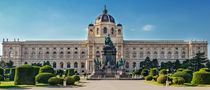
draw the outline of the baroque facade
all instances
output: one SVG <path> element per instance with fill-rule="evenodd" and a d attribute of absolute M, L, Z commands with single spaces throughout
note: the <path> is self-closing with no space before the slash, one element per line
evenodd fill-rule
<path fill-rule="evenodd" d="M 108 14 L 108 12 L 105 7 L 101 15 L 96 18 L 95 24 L 88 24 L 88 35 L 87 40 L 72 40 L 74 41 L 69 40 L 63 41 L 65 40 L 55 41 L 23 41 L 15 40 L 13 41 L 3 40 L 3 51 L 2 60 L 6 61 L 13 60 L 15 67 L 27 63 L 29 64 L 34 63 L 43 63 L 43 61 L 49 61 L 53 67 L 59 69 L 74 68 L 81 72 L 92 72 L 93 68 L 93 62 L 94 58 L 102 59 L 102 52 L 104 41 L 105 36 L 110 35 L 111 38 L 117 50 L 116 59 L 119 60 L 122 58 L 126 60 L 126 69 L 129 70 L 138 69 L 140 66 L 140 62 L 145 60 L 146 57 L 150 57 L 150 59 L 158 59 L 159 63 L 161 62 L 172 61 L 172 62 L 178 59 L 183 60 L 191 58 L 198 52 L 205 52 L 207 58 L 208 52 L 208 41 L 195 41 L 173 40 L 123 40 L 123 28 L 122 24 L 115 24 L 115 20 L 112 16 Z"/>

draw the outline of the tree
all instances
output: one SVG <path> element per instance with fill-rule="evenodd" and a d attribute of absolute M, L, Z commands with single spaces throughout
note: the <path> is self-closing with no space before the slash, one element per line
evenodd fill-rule
<path fill-rule="evenodd" d="M 47 65 L 51 66 L 50 62 L 48 61 L 45 62 L 44 60 L 43 66 Z"/>
<path fill-rule="evenodd" d="M 6 64 L 2 59 L 0 62 L 0 67 L 4 68 L 6 65 Z"/>
<path fill-rule="evenodd" d="M 210 61 L 208 60 L 206 64 L 206 68 L 209 68 L 210 70 Z"/>
<path fill-rule="evenodd" d="M 10 61 L 6 63 L 6 67 L 11 68 L 12 68 L 14 63 L 12 63 L 14 62 L 10 60 Z"/>
<path fill-rule="evenodd" d="M 152 68 L 158 68 L 159 64 L 157 59 L 153 59 L 152 62 Z"/>
<path fill-rule="evenodd" d="M 152 68 L 152 63 L 151 65 L 152 61 L 151 62 L 149 57 L 146 57 L 145 61 L 141 62 L 140 61 L 140 66 L 143 68 L 149 69 Z"/>
<path fill-rule="evenodd" d="M 181 68 L 181 64 L 179 60 L 177 59 L 174 63 L 174 69 L 176 69 Z"/>
<path fill-rule="evenodd" d="M 205 58 L 205 53 L 197 53 L 196 56 L 191 59 L 190 60 L 191 64 L 193 68 L 193 71 L 197 71 L 201 68 L 205 67 L 204 64 L 208 61 L 206 57 Z"/>

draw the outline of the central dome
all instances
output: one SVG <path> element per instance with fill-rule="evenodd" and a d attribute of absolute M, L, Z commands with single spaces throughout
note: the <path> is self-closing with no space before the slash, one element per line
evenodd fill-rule
<path fill-rule="evenodd" d="M 114 18 L 110 15 L 109 16 L 108 12 L 106 8 L 106 5 L 105 7 L 102 14 L 100 15 L 96 18 L 96 22 L 108 22 L 115 23 L 115 22 Z"/>

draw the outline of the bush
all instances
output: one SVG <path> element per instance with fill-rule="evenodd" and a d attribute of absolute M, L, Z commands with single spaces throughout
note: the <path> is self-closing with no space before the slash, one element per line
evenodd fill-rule
<path fill-rule="evenodd" d="M 193 84 L 210 84 L 210 72 L 206 72 L 209 70 L 205 69 L 201 69 L 198 71 L 193 73 L 193 78 L 191 82 Z"/>
<path fill-rule="evenodd" d="M 181 77 L 185 79 L 185 83 L 190 83 L 192 79 L 192 75 L 190 75 L 190 74 L 183 71 L 182 72 L 180 71 L 175 73 L 171 76 L 174 77 Z"/>
<path fill-rule="evenodd" d="M 10 68 L 5 68 L 4 70 L 4 74 L 9 74 L 10 72 Z"/>
<path fill-rule="evenodd" d="M 16 71 L 15 75 L 14 84 L 17 85 L 35 85 L 35 82 L 34 69 L 31 65 L 26 64 L 24 65 L 23 65 L 19 67 L 17 67 L 15 73 Z"/>
<path fill-rule="evenodd" d="M 156 68 L 151 68 L 149 74 L 149 75 L 154 76 L 158 75 L 158 69 Z"/>
<path fill-rule="evenodd" d="M 205 72 L 210 72 L 210 69 L 206 68 L 202 68 L 198 71 Z"/>
<path fill-rule="evenodd" d="M 157 82 L 161 84 L 165 84 L 168 77 L 164 75 L 160 75 L 157 79 Z"/>
<path fill-rule="evenodd" d="M 181 72 L 185 70 L 186 69 L 180 68 L 175 71 L 177 72 Z"/>
<path fill-rule="evenodd" d="M 4 69 L 2 68 L 0 68 L 0 75 L 2 75 L 3 77 L 4 73 Z"/>
<path fill-rule="evenodd" d="M 80 77 L 78 75 L 74 75 L 73 77 L 75 81 L 80 81 Z"/>
<path fill-rule="evenodd" d="M 153 78 L 153 76 L 149 75 L 145 77 L 146 82 L 147 81 L 151 81 Z"/>
<path fill-rule="evenodd" d="M 63 83 L 60 78 L 56 77 L 52 77 L 48 79 L 48 83 L 51 85 L 55 85 Z"/>
<path fill-rule="evenodd" d="M 173 77 L 172 80 L 173 84 L 179 84 L 180 85 L 185 83 L 185 82 L 184 78 L 180 77 Z"/>
<path fill-rule="evenodd" d="M 74 69 L 67 69 L 66 72 L 67 77 L 68 76 L 72 76 L 76 74 Z"/>
<path fill-rule="evenodd" d="M 161 69 L 159 73 L 159 75 L 166 75 L 167 74 L 167 70 L 165 69 Z"/>
<path fill-rule="evenodd" d="M 142 76 L 144 77 L 149 75 L 149 71 L 147 69 L 143 69 L 141 73 Z"/>
<path fill-rule="evenodd" d="M 158 80 L 156 79 L 160 76 L 156 75 L 158 76 L 153 76 L 153 78 L 156 82 Z"/>
<path fill-rule="evenodd" d="M 36 76 L 36 81 L 39 83 L 48 83 L 48 79 L 55 76 L 54 74 L 50 73 L 41 73 Z"/>
<path fill-rule="evenodd" d="M 75 83 L 75 81 L 73 77 L 69 76 L 65 78 L 67 86 L 68 85 L 74 85 Z"/>
<path fill-rule="evenodd" d="M 3 75 L 0 75 L 0 81 L 4 81 L 4 79 Z"/>
<path fill-rule="evenodd" d="M 52 73 L 53 74 L 54 73 L 54 69 L 50 66 L 48 65 L 44 65 L 46 66 L 42 66 L 39 71 L 39 73 Z"/>
<path fill-rule="evenodd" d="M 40 67 L 38 66 L 33 66 L 34 68 L 34 74 L 35 76 L 39 74 Z"/>

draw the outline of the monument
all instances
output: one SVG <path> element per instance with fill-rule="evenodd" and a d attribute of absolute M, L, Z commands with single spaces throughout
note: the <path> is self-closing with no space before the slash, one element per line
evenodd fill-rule
<path fill-rule="evenodd" d="M 116 61 L 116 54 L 117 52 L 115 47 L 109 35 L 108 34 L 105 38 L 105 41 L 103 49 L 101 52 L 102 52 L 102 60 L 100 60 L 97 58 L 94 59 L 94 68 L 93 72 L 90 77 L 91 78 L 96 78 L 100 79 L 107 78 L 118 78 L 116 77 L 120 78 L 120 76 L 128 76 L 125 73 L 124 67 L 125 65 L 125 60 L 121 58 L 119 61 Z"/>

